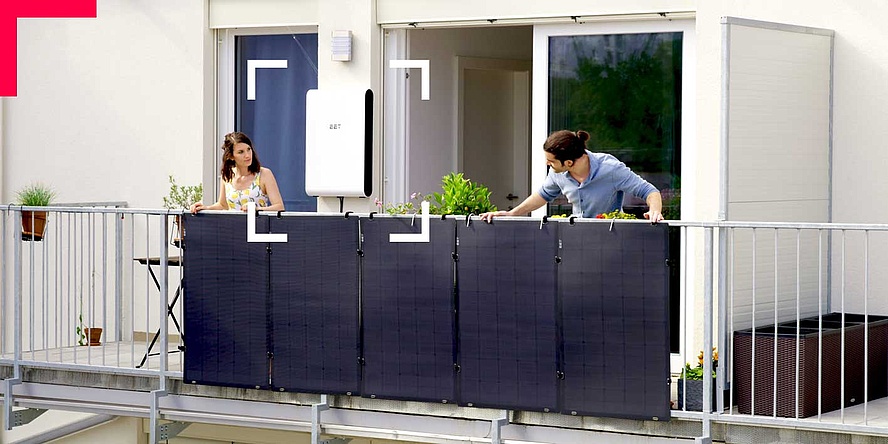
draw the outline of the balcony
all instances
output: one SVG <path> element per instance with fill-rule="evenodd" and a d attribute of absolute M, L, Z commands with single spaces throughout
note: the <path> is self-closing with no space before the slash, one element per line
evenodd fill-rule
<path fill-rule="evenodd" d="M 626 222 L 516 218 L 488 225 L 459 218 L 430 220 L 429 244 L 391 244 L 389 234 L 419 231 L 419 218 L 358 215 L 303 214 L 259 215 L 255 233 L 288 233 L 288 243 L 247 243 L 246 215 L 214 213 L 183 217 L 186 233 L 180 249 L 174 241 L 176 215 L 167 211 L 105 208 L 50 207 L 46 234 L 21 240 L 24 208 L 2 208 L 3 333 L 0 356 L 5 425 L 24 409 L 62 410 L 145 418 L 154 443 L 176 425 L 217 424 L 347 437 L 378 437 L 422 442 L 481 441 L 577 442 L 643 435 L 653 439 L 710 437 L 731 442 L 788 431 L 814 439 L 822 434 L 888 435 L 888 398 L 882 397 L 888 375 L 879 360 L 886 344 L 871 333 L 887 313 L 879 308 L 869 264 L 888 227 L 880 225 L 680 222 L 681 258 L 667 258 L 665 227 Z M 720 358 L 714 381 L 704 381 L 703 412 L 668 409 L 676 399 L 677 368 L 668 371 L 667 260 L 681 264 L 682 320 L 679 362 L 695 361 L 697 350 L 718 347 Z M 778 338 L 810 337 L 818 353 L 802 355 L 803 347 L 782 347 L 789 355 L 775 355 Z M 814 413 L 804 418 L 799 379 L 815 380 Z M 735 333 L 755 329 L 747 348 L 756 358 L 739 360 Z M 629 322 L 636 319 L 661 320 L 663 335 L 633 339 L 633 332 L 660 328 Z M 104 329 L 101 346 L 78 345 L 86 327 Z M 856 319 L 857 331 L 842 323 L 830 333 L 819 327 L 821 317 L 828 322 L 836 316 Z M 591 311 L 624 323 L 595 323 L 579 315 Z M 755 410 L 741 412 L 737 399 L 758 395 Z M 855 368 L 864 373 L 859 394 L 849 398 Z M 262 325 L 259 330 L 232 330 L 250 318 Z M 644 383 L 659 377 L 663 384 L 639 391 L 631 382 Z M 732 387 L 714 406 L 705 394 Z M 619 371 L 617 382 L 602 388 L 603 376 Z M 837 343 L 838 353 L 821 352 L 823 344 Z M 638 410 L 630 410 L 648 395 L 655 399 Z M 757 376 L 741 383 L 739 369 Z M 759 408 L 767 391 L 772 409 Z M 590 278 L 599 286 L 576 284 Z"/>

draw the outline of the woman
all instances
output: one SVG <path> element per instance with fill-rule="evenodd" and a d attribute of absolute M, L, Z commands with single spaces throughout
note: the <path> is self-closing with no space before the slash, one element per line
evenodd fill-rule
<path fill-rule="evenodd" d="M 199 202 L 193 204 L 190 209 L 193 214 L 203 210 L 235 210 L 246 211 L 248 202 L 255 202 L 257 210 L 268 211 L 284 211 L 284 206 L 280 192 L 274 176 L 270 169 L 262 167 L 254 150 L 252 142 L 246 134 L 239 132 L 233 132 L 226 135 L 222 147 L 223 153 L 221 171 L 221 183 L 219 199 L 216 203 L 206 206 Z"/>

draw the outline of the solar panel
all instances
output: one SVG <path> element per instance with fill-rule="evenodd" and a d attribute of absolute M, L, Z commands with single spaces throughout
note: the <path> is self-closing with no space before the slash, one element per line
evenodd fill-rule
<path fill-rule="evenodd" d="M 419 232 L 419 220 L 413 227 L 411 218 L 395 218 L 377 217 L 371 220 L 362 219 L 363 249 L 362 287 L 364 367 L 362 396 L 431 401 L 450 401 L 455 400 L 453 295 L 452 256 L 454 245 L 454 221 L 437 219 L 430 220 L 430 243 L 390 243 L 388 234 Z"/>
<path fill-rule="evenodd" d="M 246 243 L 246 214 L 203 214 L 182 217 L 186 232 L 183 242 L 183 315 L 186 352 L 184 359 L 184 381 L 203 384 L 245 387 L 268 387 L 266 300 L 268 292 L 268 264 L 266 244 Z M 257 221 L 257 231 L 267 227 L 267 218 L 260 217 Z"/>
<path fill-rule="evenodd" d="M 572 225 L 561 223 L 562 261 L 559 267 L 559 293 L 562 307 L 563 351 L 562 412 L 569 414 L 667 420 L 670 416 L 668 303 L 668 247 L 667 228 L 665 224 L 616 223 L 612 227 L 606 223 L 585 222 Z"/>
<path fill-rule="evenodd" d="M 460 403 L 489 407 L 532 410 L 557 410 L 556 348 L 557 340 L 556 311 L 556 266 L 557 230 L 555 224 L 541 225 L 539 221 L 497 221 L 492 224 L 473 222 L 467 227 L 464 222 L 457 225 L 459 260 L 457 264 L 459 345 L 459 381 Z"/>
<path fill-rule="evenodd" d="M 358 218 L 335 216 L 284 216 L 271 219 L 271 233 L 288 233 L 288 243 L 271 243 L 271 300 L 272 380 L 274 388 L 304 392 L 358 394 L 360 381 L 359 353 L 358 294 Z"/>

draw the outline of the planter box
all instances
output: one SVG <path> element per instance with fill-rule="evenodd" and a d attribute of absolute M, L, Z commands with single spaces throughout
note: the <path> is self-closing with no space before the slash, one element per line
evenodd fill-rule
<path fill-rule="evenodd" d="M 678 409 L 684 409 L 686 400 L 686 410 L 691 411 L 703 411 L 703 380 L 690 380 L 678 379 Z M 714 412 L 716 409 L 716 396 L 715 398 L 716 379 L 712 378 L 712 386 L 711 407 Z"/>
<path fill-rule="evenodd" d="M 818 375 L 820 331 L 818 317 L 802 319 L 797 326 L 795 321 L 778 324 L 776 328 L 777 367 L 776 380 L 774 370 L 775 327 L 771 325 L 755 329 L 755 372 L 753 380 L 753 331 L 749 329 L 734 332 L 734 384 L 739 413 L 772 416 L 774 412 L 774 383 L 777 387 L 776 417 L 806 417 L 818 414 L 818 395 L 822 396 L 821 405 L 822 413 L 838 409 L 842 406 L 842 314 L 833 313 L 822 317 L 822 382 L 818 393 Z M 848 407 L 864 401 L 864 316 L 845 313 L 844 406 Z M 888 396 L 888 317 L 870 315 L 868 332 L 868 400 Z M 799 368 L 797 386 L 796 381 L 796 361 Z M 796 394 L 798 390 L 798 412 L 796 412 Z"/>

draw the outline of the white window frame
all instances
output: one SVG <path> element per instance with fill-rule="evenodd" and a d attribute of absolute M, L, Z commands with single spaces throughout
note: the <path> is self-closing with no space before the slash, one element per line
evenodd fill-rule
<path fill-rule="evenodd" d="M 235 91 L 235 67 L 236 58 L 235 51 L 235 37 L 240 36 L 264 35 L 299 34 L 318 34 L 318 26 L 304 25 L 300 26 L 268 27 L 234 28 L 217 30 L 218 54 L 217 61 L 217 107 L 216 130 L 216 146 L 221 146 L 225 134 L 234 131 L 235 107 L 236 100 Z M 216 149 L 213 153 L 213 164 L 217 170 L 221 162 L 220 150 Z M 214 174 L 213 197 L 216 198 L 220 193 L 218 175 Z"/>
<path fill-rule="evenodd" d="M 545 155 L 541 148 L 547 137 L 548 133 L 549 37 L 558 36 L 601 35 L 647 33 L 682 32 L 682 102 L 681 137 L 682 197 L 681 206 L 682 214 L 696 214 L 694 209 L 698 193 L 697 179 L 695 174 L 698 154 L 696 143 L 696 49 L 695 20 L 691 19 L 674 20 L 631 21 L 535 25 L 533 44 L 533 106 L 531 120 L 531 192 L 536 192 L 541 186 L 546 175 Z M 689 292 L 687 283 L 693 286 L 697 282 L 694 263 L 700 263 L 693 257 L 688 257 L 685 251 L 697 252 L 696 236 L 687 236 L 687 243 L 683 245 L 682 258 L 688 258 L 682 264 L 680 330 L 684 335 L 679 342 L 680 354 L 672 354 L 671 367 L 675 372 L 684 365 L 682 356 L 688 356 L 688 344 L 695 344 L 695 333 L 696 320 L 694 292 Z M 545 215 L 545 206 L 532 214 L 538 217 Z"/>

